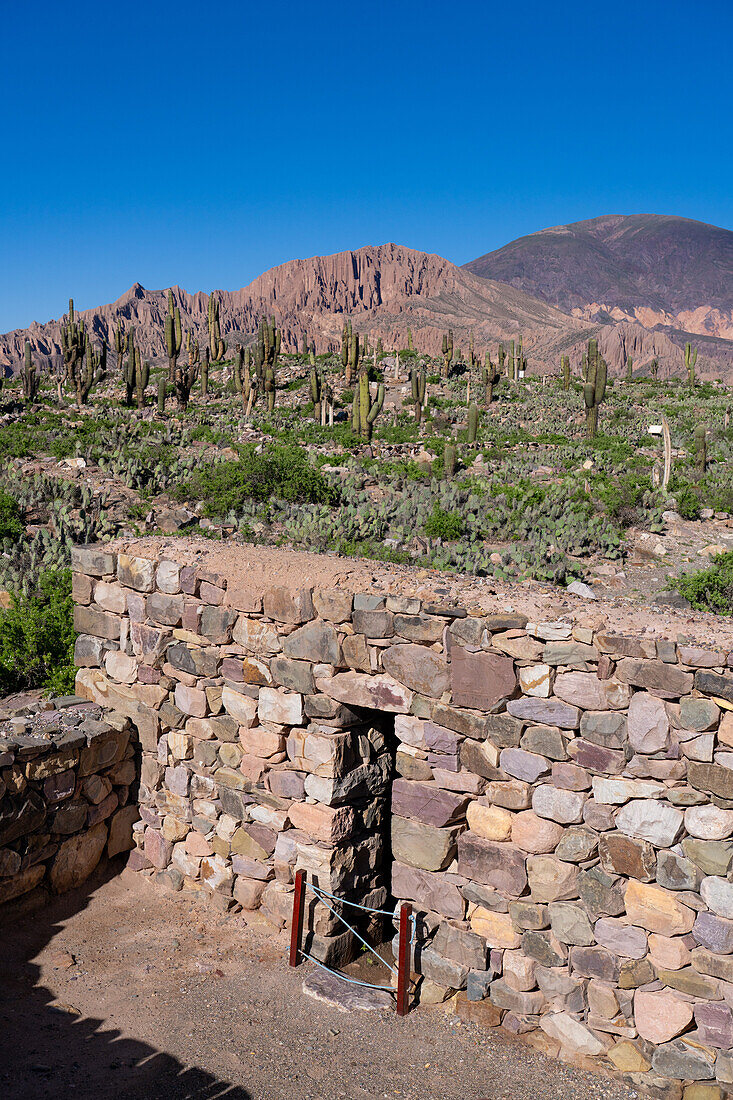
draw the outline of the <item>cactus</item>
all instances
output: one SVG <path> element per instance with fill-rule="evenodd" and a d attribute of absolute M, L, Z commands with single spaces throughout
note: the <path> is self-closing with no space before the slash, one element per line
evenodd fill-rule
<path fill-rule="evenodd" d="M 351 336 L 351 321 L 345 320 L 342 332 L 342 340 L 340 354 L 340 359 L 344 373 L 346 376 L 349 359 L 349 348 Z"/>
<path fill-rule="evenodd" d="M 24 347 L 24 367 L 22 375 L 22 388 L 25 401 L 30 404 L 36 399 L 40 383 L 40 376 L 34 366 L 32 358 L 32 351 L 30 342 L 26 339 Z"/>
<path fill-rule="evenodd" d="M 242 388 L 241 388 L 243 411 L 247 421 L 251 415 L 252 411 L 257 395 L 258 380 L 257 375 L 253 379 L 251 368 L 251 353 L 248 347 L 244 353 L 243 369 L 242 374 Z"/>
<path fill-rule="evenodd" d="M 457 463 L 457 450 L 455 444 L 446 442 L 444 448 L 444 471 L 447 478 L 453 477 Z"/>
<path fill-rule="evenodd" d="M 479 425 L 479 414 L 477 406 L 472 403 L 469 407 L 468 411 L 467 434 L 467 440 L 469 444 L 475 444 Z"/>
<path fill-rule="evenodd" d="M 180 310 L 174 304 L 172 289 L 168 289 L 168 312 L 166 316 L 164 325 L 165 341 L 169 364 L 169 380 L 173 380 L 176 371 L 178 357 L 181 351 L 182 337 Z M 187 334 L 187 346 L 191 335 Z"/>
<path fill-rule="evenodd" d="M 165 412 L 165 408 L 167 392 L 167 380 L 162 376 L 158 378 L 157 393 L 157 407 L 158 415 L 162 417 Z"/>
<path fill-rule="evenodd" d="M 506 351 L 503 343 L 499 343 L 498 348 L 498 366 L 499 372 L 502 376 L 505 372 Z"/>
<path fill-rule="evenodd" d="M 666 491 L 671 477 L 672 465 L 672 457 L 671 436 L 669 426 L 666 417 L 662 416 L 662 429 L 664 456 L 664 469 L 662 481 L 662 488 Z"/>
<path fill-rule="evenodd" d="M 345 381 L 347 385 L 351 384 L 357 372 L 361 355 L 359 333 L 353 331 L 349 321 L 349 333 L 348 350 L 345 371 Z"/>
<path fill-rule="evenodd" d="M 75 366 L 73 378 L 76 394 L 77 405 L 85 404 L 93 387 L 103 381 L 106 376 L 107 352 L 107 345 L 104 341 L 100 352 L 95 352 L 87 333 L 85 339 L 84 360 Z"/>
<path fill-rule="evenodd" d="M 367 370 L 360 370 L 359 375 L 359 383 L 352 407 L 352 432 L 361 436 L 364 440 L 369 441 L 372 436 L 373 425 L 382 409 L 384 404 L 385 389 L 383 383 L 379 384 L 376 400 L 372 400 Z"/>
<path fill-rule="evenodd" d="M 276 328 L 274 316 L 269 322 L 265 318 L 260 322 L 255 355 L 255 366 L 257 378 L 264 381 L 268 375 L 273 387 L 271 392 L 274 394 L 276 368 L 281 346 L 282 335 L 280 330 Z"/>
<path fill-rule="evenodd" d="M 414 405 L 414 410 L 415 420 L 418 425 L 421 423 L 422 413 L 422 409 L 425 402 L 426 392 L 426 372 L 424 368 L 418 370 L 414 367 L 410 372 L 411 392 Z"/>
<path fill-rule="evenodd" d="M 183 366 L 179 363 L 176 369 L 176 373 L 174 379 L 174 385 L 178 404 L 181 409 L 185 410 L 188 404 L 191 390 L 198 377 L 198 363 L 189 363 Z"/>
<path fill-rule="evenodd" d="M 473 329 L 470 330 L 469 339 L 468 364 L 469 371 L 473 370 L 476 364 L 474 334 Z"/>
<path fill-rule="evenodd" d="M 684 361 L 688 377 L 688 383 L 691 388 L 695 386 L 695 367 L 698 355 L 698 350 L 693 351 L 691 344 L 689 342 L 685 344 Z"/>
<path fill-rule="evenodd" d="M 607 376 L 607 366 L 598 349 L 597 340 L 591 339 L 588 343 L 586 381 L 584 387 L 584 399 L 586 407 L 586 421 L 587 437 L 592 440 L 597 433 L 598 419 L 598 410 L 605 396 Z"/>
<path fill-rule="evenodd" d="M 568 391 L 570 387 L 571 376 L 569 356 L 565 355 L 561 357 L 562 381 L 562 387 L 564 391 Z"/>
<path fill-rule="evenodd" d="M 201 378 L 201 394 L 203 399 L 208 398 L 209 369 L 210 361 L 210 353 L 208 345 L 204 350 L 204 355 L 201 364 L 200 374 Z"/>
<path fill-rule="evenodd" d="M 127 346 L 127 339 L 121 319 L 117 324 L 114 334 L 114 345 L 118 369 L 121 375 L 124 373 L 124 357 Z"/>
<path fill-rule="evenodd" d="M 314 407 L 314 418 L 317 423 L 321 423 L 322 378 L 315 365 L 312 365 L 310 372 L 310 391 L 311 397 Z"/>
<path fill-rule="evenodd" d="M 264 391 L 266 395 L 267 408 L 268 414 L 272 414 L 275 408 L 276 390 L 276 380 L 274 367 L 269 364 L 265 367 L 264 376 Z"/>
<path fill-rule="evenodd" d="M 454 342 L 453 341 L 453 333 L 450 328 L 447 334 L 443 334 L 442 347 L 443 364 L 442 373 L 443 378 L 448 378 L 453 359 Z"/>
<path fill-rule="evenodd" d="M 486 405 L 490 405 L 493 399 L 494 386 L 499 382 L 501 376 L 492 362 L 489 350 L 485 355 L 485 363 L 482 369 L 482 381 L 484 388 L 484 397 Z"/>
<path fill-rule="evenodd" d="M 707 467 L 706 429 L 703 425 L 698 425 L 695 430 L 694 435 L 696 466 L 696 470 L 698 478 L 704 477 Z"/>
<path fill-rule="evenodd" d="M 233 374 L 232 374 L 235 391 L 241 394 L 243 383 L 243 373 L 244 351 L 241 345 L 236 350 L 233 366 Z"/>
<path fill-rule="evenodd" d="M 628 382 L 632 381 L 633 375 L 633 360 L 631 356 L 627 356 L 626 367 L 626 381 Z"/>
<path fill-rule="evenodd" d="M 200 358 L 200 350 L 198 342 L 195 338 L 192 331 L 188 331 L 186 335 L 186 346 L 189 366 L 193 366 L 199 362 Z"/>
<path fill-rule="evenodd" d="M 207 313 L 207 321 L 209 337 L 209 343 L 210 359 L 212 363 L 219 363 L 224 357 L 226 350 L 226 342 L 222 339 L 219 320 L 219 302 L 213 293 L 209 297 Z"/>
<path fill-rule="evenodd" d="M 68 321 L 61 326 L 61 340 L 64 365 L 64 378 L 67 383 L 72 382 L 77 387 L 77 378 L 80 374 L 82 361 L 85 354 L 86 341 L 83 321 L 75 322 L 75 315 L 73 298 L 69 298 L 69 304 Z"/>
<path fill-rule="evenodd" d="M 126 404 L 131 406 L 133 391 L 135 392 L 138 410 L 143 410 L 145 403 L 145 390 L 149 381 L 150 367 L 147 361 L 142 363 L 139 349 L 135 348 L 134 339 L 135 329 L 131 328 L 128 337 L 128 357 L 124 377 L 126 388 Z"/>
<path fill-rule="evenodd" d="M 652 377 L 656 380 L 658 376 L 659 365 L 659 361 L 656 357 L 652 359 L 650 366 L 650 370 Z"/>

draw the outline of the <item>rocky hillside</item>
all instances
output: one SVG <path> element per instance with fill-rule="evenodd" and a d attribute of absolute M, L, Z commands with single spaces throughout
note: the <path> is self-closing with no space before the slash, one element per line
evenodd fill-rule
<path fill-rule="evenodd" d="M 650 215 L 611 215 L 552 228 L 518 239 L 465 265 L 465 269 L 482 277 L 499 280 L 577 316 L 600 321 L 636 321 L 647 328 L 662 327 L 705 336 L 733 340 L 733 231 L 678 217 Z"/>
<path fill-rule="evenodd" d="M 569 353 L 576 364 L 589 336 L 596 335 L 612 370 L 620 373 L 629 354 L 641 370 L 656 357 L 660 363 L 660 377 L 681 373 L 680 333 L 670 327 L 646 326 L 627 314 L 584 310 L 575 305 L 563 311 L 536 293 L 455 265 L 438 256 L 387 243 L 324 257 L 294 260 L 269 270 L 241 290 L 219 292 L 221 327 L 230 347 L 252 340 L 262 315 L 274 315 L 283 333 L 283 350 L 296 350 L 305 338 L 321 352 L 338 349 L 344 320 L 348 316 L 357 330 L 383 340 L 385 348 L 406 346 L 409 327 L 418 351 L 437 354 L 445 329 L 453 328 L 456 345 L 466 347 L 472 329 L 478 353 L 522 334 L 531 371 L 556 372 L 560 354 Z M 136 327 L 136 343 L 144 355 L 154 361 L 164 357 L 163 326 L 168 301 L 165 290 L 149 291 L 137 283 L 117 301 L 82 313 L 93 335 L 112 346 L 112 331 L 119 320 Z M 0 336 L 0 366 L 15 370 L 21 361 L 26 337 L 30 339 L 37 359 L 54 368 L 60 361 L 60 319 Z M 725 339 L 698 338 L 702 350 L 697 372 L 702 376 L 733 374 L 733 345 Z M 205 339 L 208 295 L 173 288 L 185 327 Z"/>

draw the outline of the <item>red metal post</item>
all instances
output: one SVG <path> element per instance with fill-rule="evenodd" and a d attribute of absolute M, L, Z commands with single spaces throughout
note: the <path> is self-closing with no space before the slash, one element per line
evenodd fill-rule
<path fill-rule="evenodd" d="M 399 1016 L 405 1016 L 409 1010 L 409 989 L 411 968 L 410 935 L 410 928 L 412 909 L 410 903 L 402 903 L 400 910 L 398 950 L 397 999 L 396 1009 Z"/>
<path fill-rule="evenodd" d="M 303 926 L 305 891 L 305 871 L 299 869 L 295 876 L 295 883 L 291 932 L 289 963 L 290 967 L 295 967 L 301 962 L 301 949 Z"/>

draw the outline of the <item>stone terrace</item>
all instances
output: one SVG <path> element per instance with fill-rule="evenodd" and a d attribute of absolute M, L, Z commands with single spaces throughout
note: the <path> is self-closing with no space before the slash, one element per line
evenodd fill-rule
<path fill-rule="evenodd" d="M 492 584 L 371 563 L 253 548 L 233 551 L 200 540 L 146 540 L 74 552 L 78 694 L 106 710 L 106 721 L 138 743 L 139 809 L 129 837 L 130 865 L 170 888 L 201 892 L 220 908 L 258 908 L 278 927 L 287 923 L 296 869 L 340 896 L 380 906 L 408 899 L 420 915 L 414 961 L 415 995 L 422 1001 L 450 1000 L 464 1015 L 526 1035 L 560 1058 L 609 1062 L 653 1095 L 680 1096 L 682 1083 L 705 1082 L 722 1091 L 733 1085 L 733 648 L 732 628 L 712 617 L 668 610 L 643 615 L 622 602 L 588 601 L 533 586 L 495 590 Z M 324 961 L 337 966 L 353 956 L 357 945 L 320 903 L 308 911 L 308 948 Z M 20 859 L 44 823 L 3 841 Z M 56 859 L 52 838 L 45 859 L 52 878 Z M 48 803 L 44 816 L 53 825 L 58 809 Z"/>

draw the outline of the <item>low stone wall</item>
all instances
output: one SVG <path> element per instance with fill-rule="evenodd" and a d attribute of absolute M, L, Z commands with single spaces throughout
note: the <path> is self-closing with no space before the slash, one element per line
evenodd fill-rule
<path fill-rule="evenodd" d="M 132 826 L 139 819 L 136 782 L 139 766 L 135 758 L 135 737 L 129 721 L 121 716 L 102 716 L 101 707 L 71 699 L 30 705 L 0 725 L 0 905 L 41 889 L 61 893 L 82 884 L 103 858 L 118 855 L 133 848 Z"/>
<path fill-rule="evenodd" d="M 73 555 L 79 694 L 130 718 L 143 746 L 134 867 L 153 870 L 170 886 L 205 891 L 221 906 L 258 907 L 279 926 L 290 916 L 294 870 L 301 868 L 332 893 L 381 906 L 389 897 L 411 900 L 420 916 L 414 963 L 418 995 L 424 1000 L 453 999 L 460 1013 L 519 1033 L 542 1032 L 544 1048 L 563 1057 L 604 1057 L 647 1084 L 655 1074 L 680 1081 L 733 1082 L 733 703 L 731 656 L 704 627 L 707 643 L 607 630 L 601 608 L 594 608 L 587 626 L 566 619 L 529 622 L 524 614 L 379 592 L 311 587 L 305 574 L 290 588 L 247 587 L 245 569 L 218 573 L 147 551 L 147 558 L 85 547 Z M 310 950 L 332 964 L 349 958 L 354 944 L 323 905 L 309 911 Z"/>

